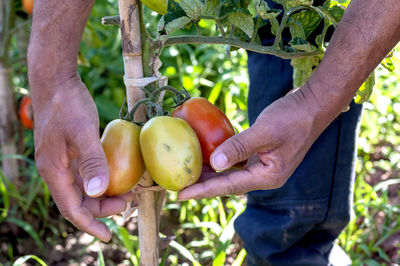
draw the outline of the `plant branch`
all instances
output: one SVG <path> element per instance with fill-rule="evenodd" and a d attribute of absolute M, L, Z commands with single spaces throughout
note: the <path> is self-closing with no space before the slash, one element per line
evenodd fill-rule
<path fill-rule="evenodd" d="M 225 31 L 222 25 L 223 24 L 221 24 L 219 19 L 215 19 L 216 24 L 221 33 L 222 37 L 226 38 L 227 36 Z"/>
<path fill-rule="evenodd" d="M 103 17 L 101 21 L 102 24 L 105 25 L 118 25 L 119 27 L 120 23 L 120 16 L 118 15 L 114 15 L 116 16 L 111 16 Z"/>
<path fill-rule="evenodd" d="M 289 17 L 294 13 L 300 11 L 304 9 L 308 9 L 317 12 L 322 19 L 327 19 L 332 22 L 332 23 L 335 27 L 339 23 L 336 19 L 323 9 L 318 7 L 311 6 L 305 5 L 300 5 L 302 6 L 297 6 L 287 11 L 283 16 L 279 27 L 277 31 L 276 37 L 273 46 L 276 48 L 278 48 L 282 38 L 282 33 L 287 24 Z"/>
<path fill-rule="evenodd" d="M 320 55 L 324 53 L 322 52 L 324 51 L 318 50 L 311 52 L 298 52 L 292 53 L 279 50 L 272 46 L 264 46 L 252 43 L 244 42 L 236 39 L 230 38 L 217 37 L 199 36 L 193 36 L 190 35 L 186 36 L 177 36 L 169 37 L 165 43 L 165 46 L 168 46 L 182 44 L 212 44 L 229 45 L 234 47 L 241 48 L 258 53 L 274 55 L 280 57 L 284 59 L 288 59 L 304 57 Z"/>

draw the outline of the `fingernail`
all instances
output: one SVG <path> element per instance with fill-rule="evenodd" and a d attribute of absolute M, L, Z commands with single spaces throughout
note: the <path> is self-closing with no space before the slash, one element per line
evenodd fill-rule
<path fill-rule="evenodd" d="M 100 177 L 94 177 L 88 181 L 86 189 L 86 194 L 87 192 L 88 196 L 93 196 L 98 194 L 103 191 L 102 180 Z"/>
<path fill-rule="evenodd" d="M 220 152 L 222 153 L 217 153 L 216 155 L 212 157 L 212 166 L 213 166 L 215 170 L 224 170 L 226 165 L 228 162 L 228 160 L 224 153 Z"/>

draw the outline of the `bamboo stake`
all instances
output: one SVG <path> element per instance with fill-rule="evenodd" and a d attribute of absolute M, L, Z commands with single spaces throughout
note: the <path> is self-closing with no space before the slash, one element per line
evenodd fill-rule
<path fill-rule="evenodd" d="M 143 78 L 142 50 L 141 39 L 139 15 L 139 10 L 137 0 L 119 0 L 120 24 L 121 30 L 123 57 L 124 61 L 125 73 L 125 78 Z M 140 265 L 149 266 L 158 264 L 158 247 L 157 243 L 158 235 L 158 228 L 155 201 L 156 199 L 154 191 L 141 191 L 138 195 L 139 206 L 138 208 L 139 240 L 140 254 L 141 260 Z M 131 110 L 133 106 L 139 99 L 144 98 L 144 94 L 140 87 L 126 86 L 128 109 Z M 147 170 L 139 184 L 145 187 L 152 186 L 153 182 Z M 135 118 L 142 121 L 145 113 L 139 113 Z"/>

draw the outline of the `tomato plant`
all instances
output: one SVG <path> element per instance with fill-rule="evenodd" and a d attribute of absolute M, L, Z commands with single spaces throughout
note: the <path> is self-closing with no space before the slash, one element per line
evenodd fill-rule
<path fill-rule="evenodd" d="M 147 169 L 155 182 L 166 189 L 176 191 L 180 190 L 196 182 L 201 174 L 202 168 L 202 163 L 201 148 L 199 142 L 195 133 L 188 123 L 179 118 L 173 118 L 166 116 L 159 116 L 151 119 L 144 125 L 140 134 L 140 145 L 144 161 Z"/>
<path fill-rule="evenodd" d="M 110 178 L 109 185 L 105 194 L 109 196 L 114 196 L 123 194 L 133 188 L 138 182 L 143 174 L 145 169 L 143 160 L 140 149 L 139 142 L 140 128 L 133 123 L 121 119 L 117 119 L 110 122 L 106 127 L 101 139 L 102 144 L 107 160 L 110 171 Z"/>
<path fill-rule="evenodd" d="M 159 14 L 163 15 L 167 13 L 167 10 L 168 0 L 140 0 L 142 3 L 146 5 L 146 6 Z"/>
<path fill-rule="evenodd" d="M 229 120 L 221 110 L 203 97 L 196 97 L 190 99 L 173 111 L 172 116 L 184 119 L 194 130 L 199 140 L 201 146 L 203 161 L 209 164 L 210 157 L 213 151 L 228 138 L 232 137 L 235 133 L 233 128 Z"/>
<path fill-rule="evenodd" d="M 33 10 L 34 1 L 32 0 L 22 0 L 23 7 L 26 13 L 30 15 L 32 14 Z"/>
<path fill-rule="evenodd" d="M 33 129 L 33 118 L 32 103 L 30 97 L 26 96 L 23 96 L 20 103 L 19 108 L 19 117 L 22 124 L 28 129 Z"/>

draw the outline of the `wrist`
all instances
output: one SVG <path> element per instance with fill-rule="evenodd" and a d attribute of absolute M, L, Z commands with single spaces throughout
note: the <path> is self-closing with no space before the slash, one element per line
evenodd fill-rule
<path fill-rule="evenodd" d="M 318 131 L 322 132 L 351 102 L 354 96 L 354 92 L 344 90 L 340 89 L 338 85 L 334 83 L 328 82 L 325 80 L 319 79 L 318 75 L 313 75 L 301 89 L 303 92 L 306 103 L 310 111 L 309 112 L 312 118 L 314 126 Z"/>

